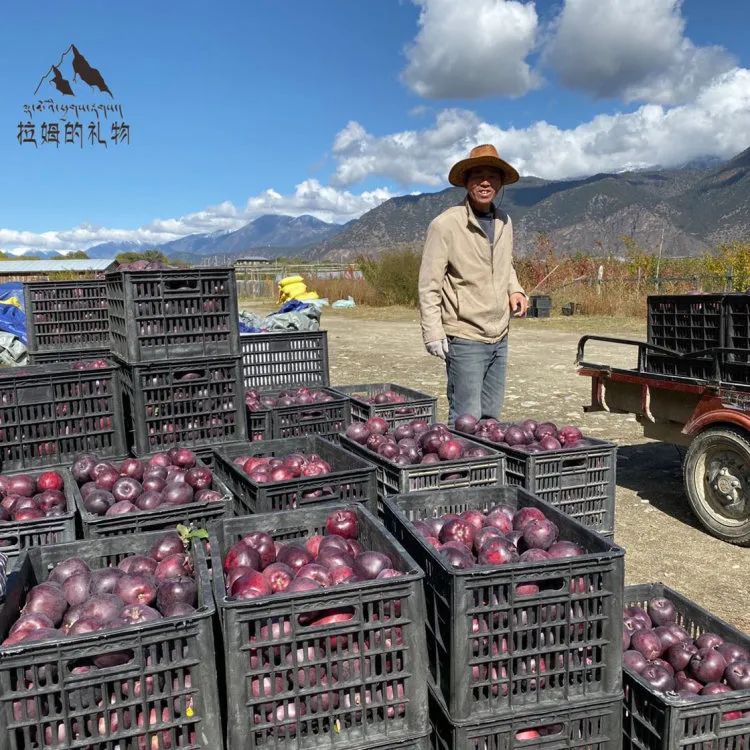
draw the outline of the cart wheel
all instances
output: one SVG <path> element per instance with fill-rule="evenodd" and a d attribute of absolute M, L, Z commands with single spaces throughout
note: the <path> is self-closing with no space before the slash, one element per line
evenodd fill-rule
<path fill-rule="evenodd" d="M 686 490 L 692 511 L 711 534 L 724 541 L 743 546 L 750 546 L 750 443 L 744 435 L 730 428 L 713 428 L 698 434 L 691 442 L 686 454 L 683 469 Z"/>

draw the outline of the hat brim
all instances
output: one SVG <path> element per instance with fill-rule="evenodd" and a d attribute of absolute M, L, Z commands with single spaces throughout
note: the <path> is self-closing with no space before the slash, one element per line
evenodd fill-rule
<path fill-rule="evenodd" d="M 503 176 L 503 185 L 511 184 L 517 182 L 520 178 L 518 171 L 508 163 L 498 157 L 488 156 L 490 155 L 464 159 L 458 162 L 451 168 L 448 178 L 450 184 L 459 187 L 465 187 L 465 177 L 468 170 L 479 167 L 490 167 L 501 172 Z"/>

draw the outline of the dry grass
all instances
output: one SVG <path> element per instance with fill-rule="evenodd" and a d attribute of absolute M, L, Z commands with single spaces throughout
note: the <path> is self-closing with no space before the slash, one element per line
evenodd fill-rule
<path fill-rule="evenodd" d="M 339 278 L 320 278 L 310 277 L 306 282 L 308 289 L 316 291 L 321 298 L 326 298 L 332 303 L 337 300 L 352 297 L 356 304 L 375 307 L 382 305 L 382 297 L 365 279 Z"/>

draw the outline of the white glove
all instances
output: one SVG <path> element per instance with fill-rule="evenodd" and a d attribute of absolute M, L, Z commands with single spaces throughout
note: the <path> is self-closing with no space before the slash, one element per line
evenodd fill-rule
<path fill-rule="evenodd" d="M 442 338 L 444 339 L 425 343 L 425 346 L 429 354 L 440 358 L 446 360 L 448 353 L 448 343 L 446 338 Z"/>

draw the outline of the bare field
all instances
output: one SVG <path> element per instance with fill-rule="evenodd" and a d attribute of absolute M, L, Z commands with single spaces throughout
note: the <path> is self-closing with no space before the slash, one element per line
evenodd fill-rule
<path fill-rule="evenodd" d="M 510 336 L 510 361 L 503 418 L 510 420 L 539 417 L 578 424 L 589 435 L 615 441 L 619 445 L 615 539 L 626 551 L 626 583 L 661 581 L 687 594 L 707 609 L 745 631 L 750 631 L 750 548 L 738 548 L 715 539 L 700 528 L 689 510 L 682 485 L 680 457 L 675 447 L 646 440 L 633 416 L 583 413 L 582 406 L 589 402 L 590 380 L 577 375 L 574 363 L 578 338 L 587 332 L 644 340 L 645 325 L 634 319 L 573 317 L 514 321 Z M 438 396 L 439 418 L 446 419 L 445 372 L 441 362 L 426 353 L 421 341 L 417 311 L 403 308 L 360 308 L 352 310 L 323 310 L 322 327 L 328 330 L 332 384 L 393 382 Z M 587 351 L 587 359 L 631 367 L 635 358 L 605 344 Z M 252 306 L 256 312 L 268 312 L 272 306 Z"/>

